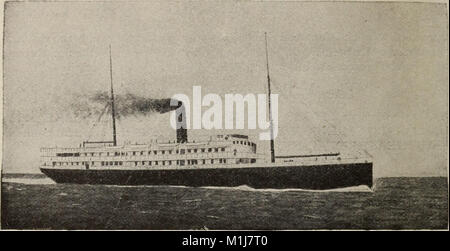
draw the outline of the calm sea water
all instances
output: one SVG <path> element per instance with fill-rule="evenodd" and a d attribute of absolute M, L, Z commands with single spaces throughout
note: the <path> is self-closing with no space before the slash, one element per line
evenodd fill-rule
<path fill-rule="evenodd" d="M 253 189 L 248 187 L 224 188 L 211 187 L 201 188 L 165 186 L 117 186 L 56 184 L 50 180 L 39 176 L 17 175 L 3 175 L 2 185 L 1 220 L 3 229 L 233 229 L 405 229 L 448 229 L 448 191 L 447 178 L 381 178 L 376 180 L 373 191 L 366 187 L 360 187 L 323 191 L 308 191 L 297 189 L 276 190 L 272 189 Z"/>

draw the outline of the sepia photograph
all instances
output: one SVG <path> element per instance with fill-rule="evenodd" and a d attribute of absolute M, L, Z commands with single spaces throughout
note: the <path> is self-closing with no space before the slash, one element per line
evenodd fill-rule
<path fill-rule="evenodd" d="M 449 120 L 448 5 L 443 2 L 299 1 L 5 1 L 3 6 L 1 198 L 1 230 L 448 230 L 448 128 Z M 198 240 L 189 235 L 180 243 L 184 246 L 207 246 L 236 244 L 236 240 Z M 267 239 L 262 238 L 244 245 L 265 245 Z"/>

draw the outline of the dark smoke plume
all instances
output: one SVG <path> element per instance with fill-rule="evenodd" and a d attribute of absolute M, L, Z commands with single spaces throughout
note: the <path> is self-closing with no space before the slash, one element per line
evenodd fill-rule
<path fill-rule="evenodd" d="M 153 113 L 165 113 L 176 109 L 182 105 L 181 101 L 173 100 L 173 104 L 178 104 L 175 106 L 171 106 L 171 98 L 161 99 L 156 99 L 143 97 L 128 93 L 123 95 L 114 95 L 114 99 L 115 114 L 117 118 L 126 117 L 131 115 L 135 116 L 142 115 L 149 115 Z M 75 109 L 74 112 L 76 116 L 85 118 L 95 116 L 99 116 L 99 118 L 106 113 L 111 114 L 111 95 L 107 92 L 99 92 L 89 96 L 78 96 L 72 105 Z"/>

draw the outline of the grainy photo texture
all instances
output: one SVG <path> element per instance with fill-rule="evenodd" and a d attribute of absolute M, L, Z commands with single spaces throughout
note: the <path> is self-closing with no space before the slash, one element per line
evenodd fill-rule
<path fill-rule="evenodd" d="M 228 1 L 68 2 L 11 2 L 4 4 L 3 57 L 3 134 L 1 180 L 1 229 L 85 230 L 89 229 L 202 230 L 340 230 L 345 229 L 382 230 L 448 229 L 448 6 L 439 3 L 365 2 Z"/>

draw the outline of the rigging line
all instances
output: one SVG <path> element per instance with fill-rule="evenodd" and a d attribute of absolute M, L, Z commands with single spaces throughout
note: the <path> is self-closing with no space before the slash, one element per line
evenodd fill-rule
<path fill-rule="evenodd" d="M 109 104 L 106 104 L 104 108 L 102 110 L 98 118 L 97 119 L 90 128 L 88 134 L 88 140 L 91 139 L 92 133 L 93 133 L 93 129 L 97 126 L 100 121 L 102 117 L 106 112 L 108 107 L 109 107 Z M 101 134 L 104 135 L 104 134 L 105 133 Z"/>
<path fill-rule="evenodd" d="M 361 149 L 368 154 L 364 147 L 360 146 L 362 145 L 360 144 L 355 141 L 344 141 L 343 138 L 347 138 L 346 134 L 341 130 L 338 129 L 335 124 L 332 123 L 328 120 L 324 118 L 322 120 L 327 123 L 327 124 L 333 128 L 340 142 L 342 142 L 342 144 L 349 143 L 350 146 L 356 147 L 356 151 L 361 154 Z M 311 107 L 301 100 L 300 100 L 306 107 L 310 109 L 311 113 L 312 111 L 317 118 L 319 116 L 316 114 L 315 113 Z M 289 69 L 285 67 L 281 66 L 282 69 L 285 69 L 291 71 L 294 69 Z M 301 94 L 300 94 L 300 95 L 304 96 Z M 299 71 L 294 71 L 297 72 Z M 272 81 L 273 83 L 273 78 Z"/>
<path fill-rule="evenodd" d="M 316 119 L 313 119 L 314 123 L 312 124 L 318 125 L 317 121 L 322 121 L 324 122 L 332 128 L 334 132 L 333 135 L 337 136 L 337 140 L 336 145 L 341 144 L 344 146 L 351 147 L 360 155 L 362 156 L 363 155 L 361 151 L 361 149 L 367 152 L 361 145 L 355 142 L 349 141 L 345 141 L 344 138 L 346 138 L 346 134 L 337 128 L 337 126 L 329 121 L 328 119 L 322 118 L 318 115 L 316 113 L 313 108 L 302 99 L 298 99 L 304 106 L 306 108 L 311 112 L 311 115 Z M 319 134 L 318 132 L 313 130 L 313 134 L 312 138 L 315 142 L 318 146 L 320 141 L 318 138 L 319 138 Z"/>
<path fill-rule="evenodd" d="M 311 112 L 314 117 L 314 118 L 318 118 L 318 117 L 315 113 L 311 106 L 306 103 L 301 99 L 296 99 L 298 100 Z M 313 130 L 312 139 L 315 141 L 316 145 L 319 145 L 320 140 L 317 132 Z M 311 126 L 316 127 L 317 127 L 317 122 L 314 121 L 318 119 L 309 119 L 310 124 L 314 124 Z M 274 82 L 273 80 L 272 78 L 272 82 Z M 275 80 L 275 84 L 277 83 Z"/>
<path fill-rule="evenodd" d="M 327 124 L 332 127 L 335 132 L 338 139 L 343 145 L 347 144 L 347 148 L 349 146 L 354 148 L 355 151 L 361 155 L 363 155 L 361 151 L 363 151 L 367 154 L 370 155 L 364 147 L 360 144 L 355 141 L 352 141 L 344 140 L 344 138 L 347 138 L 347 134 L 338 129 L 336 125 L 332 123 L 328 120 L 324 118 L 320 120 L 323 120 Z M 303 101 L 304 100 L 299 99 L 301 103 L 302 103 L 308 108 L 311 110 L 314 116 L 319 117 L 308 104 Z"/>
<path fill-rule="evenodd" d="M 302 101 L 303 99 L 299 100 L 308 107 L 307 108 L 312 112 L 312 114 L 313 112 L 316 117 L 319 117 L 316 113 L 311 107 L 311 106 L 308 105 Z M 324 118 L 320 120 L 324 120 L 326 122 L 335 129 L 337 133 L 341 133 L 337 130 L 336 126 Z M 280 68 L 285 69 L 289 71 L 292 71 L 299 72 L 294 70 L 283 66 L 278 66 L 278 68 Z M 301 93 L 299 94 L 303 96 L 303 94 Z M 273 78 L 272 81 L 273 83 Z M 287 75 L 286 73 L 285 75 Z"/>
<path fill-rule="evenodd" d="M 373 156 L 367 151 L 366 147 L 362 147 L 362 144 L 361 144 L 355 141 L 344 141 L 344 138 L 347 138 L 347 134 L 337 128 L 337 126 L 332 123 L 328 120 L 324 118 L 320 120 L 323 120 L 327 124 L 332 127 L 339 141 L 337 143 L 341 142 L 344 146 L 347 144 L 347 147 L 353 147 L 355 151 L 361 155 L 362 157 L 362 150 L 367 155 L 371 157 Z M 298 100 L 307 108 L 309 109 L 316 118 L 320 118 L 319 117 L 311 106 L 304 102 L 303 99 L 296 99 Z M 275 82 L 273 77 L 271 77 L 271 80 L 272 88 L 277 86 L 277 84 L 276 80 Z M 317 143 L 318 143 L 317 136 L 318 135 L 314 136 L 313 136 Z M 287 69 L 286 67 L 282 67 L 283 69 Z M 303 96 L 303 93 L 299 95 Z M 289 69 L 290 71 L 293 69 Z"/>
<path fill-rule="evenodd" d="M 102 117 L 105 113 L 107 109 L 109 106 L 109 104 L 106 104 L 102 111 L 97 120 L 97 122 L 101 122 L 100 121 Z"/>
<path fill-rule="evenodd" d="M 319 120 L 324 122 L 333 129 L 334 133 L 334 134 L 337 138 L 338 141 L 337 144 L 340 142 L 345 143 L 344 138 L 346 138 L 346 134 L 337 128 L 337 126 L 332 123 L 327 119 L 323 118 L 321 118 L 313 111 L 312 110 L 311 106 L 307 105 L 304 101 L 300 101 L 311 110 L 313 115 Z"/>
<path fill-rule="evenodd" d="M 339 130 L 335 124 L 330 122 L 328 119 L 325 118 L 321 119 L 333 129 L 340 142 L 345 145 L 347 144 L 347 147 L 355 147 L 357 148 L 353 150 L 357 151 L 361 156 L 361 149 L 365 150 L 362 146 L 355 141 L 344 140 L 344 138 L 347 138 L 347 134 L 345 133 L 341 130 Z M 314 113 L 315 116 L 319 116 L 318 115 Z M 300 101 L 306 105 L 303 101 Z M 312 109 L 309 105 L 308 107 L 311 109 Z M 346 129 L 349 129 L 347 126 Z"/>
<path fill-rule="evenodd" d="M 320 118 L 316 120 L 322 121 L 322 120 L 326 122 L 328 124 L 335 130 L 336 130 L 336 133 L 344 135 L 344 133 L 339 131 L 335 125 L 325 118 L 321 118 L 313 108 L 308 104 L 304 101 L 303 102 L 304 98 L 302 99 L 296 99 L 299 101 L 307 108 L 308 108 L 312 115 L 314 115 L 315 118 Z M 277 83 L 275 80 L 275 84 Z M 274 82 L 273 79 L 272 82 Z M 304 96 L 301 94 L 300 94 L 300 95 Z"/>
<path fill-rule="evenodd" d="M 109 107 L 109 104 L 106 104 L 102 112 L 98 118 L 98 121 L 99 123 L 102 117 L 107 111 Z M 102 128 L 101 134 L 101 138 L 104 139 L 106 138 L 106 129 L 104 125 Z M 109 124 L 107 128 L 111 128 L 109 126 Z M 108 122 L 107 123 L 108 125 Z"/>
<path fill-rule="evenodd" d="M 312 135 L 312 137 L 308 137 L 306 138 L 312 139 L 314 143 L 316 146 L 320 144 L 317 143 L 319 143 L 319 139 L 318 138 L 317 133 L 314 132 Z M 275 89 L 272 87 L 277 87 L 277 81 L 274 81 L 274 80 L 273 76 L 271 79 L 272 89 Z M 307 147 L 309 151 L 313 151 L 314 148 L 315 147 L 307 145 L 309 146 L 305 146 Z M 267 86 L 265 86 L 266 91 L 267 90 Z M 303 104 L 306 106 L 308 106 L 305 103 Z"/>

